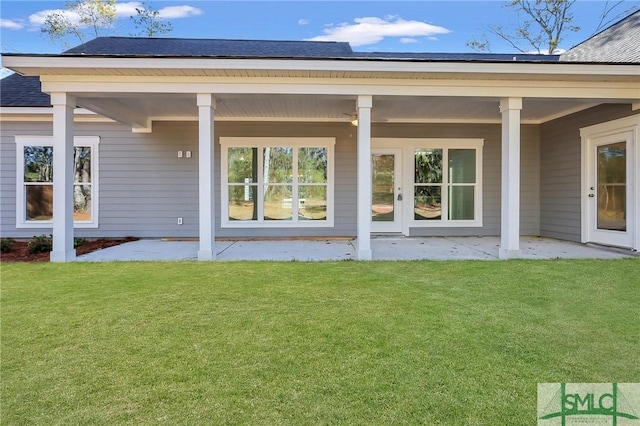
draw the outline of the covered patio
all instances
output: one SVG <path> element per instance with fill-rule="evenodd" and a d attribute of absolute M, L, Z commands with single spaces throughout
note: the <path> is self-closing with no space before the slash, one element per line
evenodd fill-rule
<path fill-rule="evenodd" d="M 371 238 L 372 259 L 394 261 L 413 260 L 499 260 L 500 237 L 417 237 L 375 236 Z M 216 259 L 220 261 L 348 261 L 357 259 L 357 243 L 352 239 L 284 240 L 224 240 L 216 242 Z M 198 244 L 197 240 L 143 239 L 79 256 L 76 261 L 89 262 L 118 261 L 189 261 L 198 259 Z M 637 256 L 637 252 L 594 245 L 576 243 L 540 237 L 525 236 L 520 238 L 521 259 L 617 259 Z"/>
<path fill-rule="evenodd" d="M 572 249 L 546 250 L 533 235 L 639 249 L 640 174 L 635 173 L 640 162 L 637 64 L 583 63 L 528 55 L 468 56 L 394 55 L 354 53 L 346 43 L 258 42 L 207 40 L 153 40 L 130 38 L 98 38 L 59 55 L 15 54 L 2 57 L 5 65 L 23 76 L 37 78 L 52 104 L 46 138 L 22 134 L 17 122 L 16 169 L 16 237 L 46 224 L 53 232 L 52 262 L 74 261 L 73 237 L 193 238 L 195 242 L 141 241 L 132 246 L 153 244 L 139 252 L 150 253 L 151 259 L 254 260 L 507 259 L 511 258 L 600 257 L 578 243 L 561 243 Z M 74 150 L 78 146 L 93 154 L 87 164 L 101 165 L 80 182 L 91 191 L 91 220 L 79 221 L 74 216 L 76 183 Z M 32 148 L 52 150 L 52 177 L 41 184 L 20 171 L 31 160 L 22 154 Z M 42 221 L 32 218 L 25 201 L 32 186 L 46 186 L 55 196 Z M 382 233 L 410 238 L 377 238 Z M 273 241 L 245 241 L 241 239 L 269 238 Z M 119 247 L 122 260 L 132 256 Z M 336 251 L 314 250 L 321 244 Z M 297 241 L 295 237 L 328 241 Z M 86 122 L 75 116 L 82 109 Z M 347 235 L 351 240 L 334 240 Z"/>

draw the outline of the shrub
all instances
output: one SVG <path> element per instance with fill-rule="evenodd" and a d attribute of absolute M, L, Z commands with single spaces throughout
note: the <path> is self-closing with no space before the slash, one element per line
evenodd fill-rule
<path fill-rule="evenodd" d="M 0 241 L 0 252 L 5 253 L 10 251 L 13 247 L 13 240 L 9 238 L 1 238 Z"/>
<path fill-rule="evenodd" d="M 76 237 L 74 239 L 74 248 L 76 248 L 82 245 L 86 242 L 86 238 Z"/>
<path fill-rule="evenodd" d="M 35 236 L 28 242 L 27 247 L 29 253 L 32 254 L 38 253 L 49 252 L 52 250 L 52 238 L 43 234 L 39 236 Z"/>

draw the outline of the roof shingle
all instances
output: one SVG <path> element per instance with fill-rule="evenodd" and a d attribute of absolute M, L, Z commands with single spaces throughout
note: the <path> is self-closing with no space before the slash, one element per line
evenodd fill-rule
<path fill-rule="evenodd" d="M 12 74 L 0 80 L 0 106 L 7 107 L 51 107 L 50 96 L 42 92 L 39 77 L 23 76 L 16 74 Z"/>
<path fill-rule="evenodd" d="M 289 58 L 302 59 L 306 58 L 325 59 L 401 60 L 444 61 L 519 61 L 556 62 L 559 56 L 541 55 L 477 53 L 432 53 L 410 52 L 354 52 L 347 42 L 291 41 L 199 39 L 151 38 L 116 37 L 100 37 L 66 51 L 63 55 L 160 57 L 181 57 L 254 58 L 258 59 L 271 58 Z"/>
<path fill-rule="evenodd" d="M 640 63 L 640 9 L 620 21 L 567 51 L 560 56 L 560 61 L 583 62 L 628 63 Z"/>
<path fill-rule="evenodd" d="M 64 54 L 73 55 L 82 54 L 86 55 L 151 56 L 194 57 L 231 57 L 296 58 L 332 58 L 350 56 L 352 52 L 349 43 L 343 42 L 276 41 L 260 40 L 187 39 L 162 38 L 100 37 L 68 50 Z"/>

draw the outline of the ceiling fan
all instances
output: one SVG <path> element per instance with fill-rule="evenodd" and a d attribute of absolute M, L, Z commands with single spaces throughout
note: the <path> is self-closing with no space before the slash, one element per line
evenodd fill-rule
<path fill-rule="evenodd" d="M 350 118 L 350 122 L 353 126 L 357 127 L 358 125 L 358 116 L 357 111 L 354 111 L 350 113 L 344 112 L 342 114 Z M 372 114 L 371 121 L 374 122 L 383 122 L 387 120 L 378 116 L 373 112 L 372 113 Z"/>

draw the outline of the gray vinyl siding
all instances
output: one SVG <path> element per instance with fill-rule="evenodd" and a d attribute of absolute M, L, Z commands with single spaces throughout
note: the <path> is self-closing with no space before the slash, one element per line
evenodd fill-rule
<path fill-rule="evenodd" d="M 483 227 L 437 228 L 410 228 L 410 236 L 500 236 L 501 218 L 501 124 L 374 124 L 371 137 L 399 138 L 484 138 L 482 191 L 483 195 Z M 521 129 L 521 235 L 539 235 L 539 183 L 540 179 L 539 168 L 539 126 L 525 125 Z"/>
<path fill-rule="evenodd" d="M 542 236 L 572 241 L 581 241 L 581 149 L 580 128 L 613 120 L 634 114 L 629 105 L 600 105 L 541 125 L 540 134 L 540 194 L 540 232 Z"/>
<path fill-rule="evenodd" d="M 215 171 L 216 235 L 221 237 L 354 236 L 356 227 L 356 168 L 355 130 L 350 124 L 288 123 L 222 123 L 215 123 L 216 140 L 215 147 Z M 76 123 L 76 135 L 96 135 L 100 137 L 99 157 L 99 228 L 76 228 L 75 235 L 85 237 L 198 237 L 198 126 L 196 122 L 155 122 L 151 134 L 132 133 L 130 127 L 112 123 Z M 335 211 L 334 228 L 294 228 L 246 229 L 220 228 L 220 149 L 219 136 L 306 136 L 335 137 Z M 3 122 L 0 147 L 1 183 L 0 232 L 4 237 L 29 238 L 35 235 L 51 233 L 51 227 L 16 229 L 16 153 L 15 135 L 52 135 L 52 123 L 11 123 Z M 192 152 L 191 158 L 178 158 L 178 150 Z M 183 219 L 183 225 L 176 224 L 179 217 Z"/>
<path fill-rule="evenodd" d="M 357 171 L 356 129 L 347 123 L 251 123 L 217 122 L 215 126 L 215 215 L 216 237 L 261 237 L 356 236 Z M 132 133 L 129 127 L 113 123 L 76 123 L 76 135 L 99 135 L 99 229 L 75 229 L 75 235 L 85 237 L 198 237 L 198 122 L 154 122 L 152 134 Z M 334 228 L 254 228 L 250 229 L 220 228 L 220 147 L 218 138 L 225 136 L 281 137 L 310 136 L 336 138 L 335 153 Z M 500 235 L 500 182 L 501 128 L 499 124 L 393 124 L 377 123 L 372 127 L 372 137 L 481 138 L 485 140 L 483 152 L 483 228 L 411 228 L 411 236 L 482 235 Z M 52 232 L 50 228 L 15 229 L 15 180 L 15 135 L 52 135 L 51 123 L 3 123 L 0 148 L 1 182 L 0 230 L 3 236 L 26 238 L 39 234 Z M 539 235 L 540 178 L 539 126 L 522 126 L 522 160 L 521 233 Z M 191 158 L 178 158 L 178 150 L 192 152 Z M 177 217 L 183 218 L 183 225 L 177 225 Z"/>
<path fill-rule="evenodd" d="M 158 131 L 151 134 L 132 133 L 130 127 L 112 123 L 76 123 L 76 135 L 96 135 L 100 137 L 99 152 L 99 228 L 76 228 L 75 235 L 85 237 L 121 237 L 126 236 L 149 237 L 175 237 L 197 235 L 197 156 L 190 159 L 177 159 L 178 149 L 196 151 L 197 128 L 190 124 L 175 126 L 157 124 Z M 51 123 L 3 123 L 2 138 L 3 167 L 2 172 L 2 195 L 11 194 L 3 199 L 0 222 L 2 234 L 20 238 L 28 238 L 34 235 L 51 233 L 51 227 L 15 229 L 16 212 L 15 203 L 15 135 L 51 135 Z M 184 226 L 177 225 L 178 216 L 184 217 Z M 12 171 L 5 169 L 4 165 L 10 165 Z M 5 186 L 5 181 L 11 182 Z"/>

